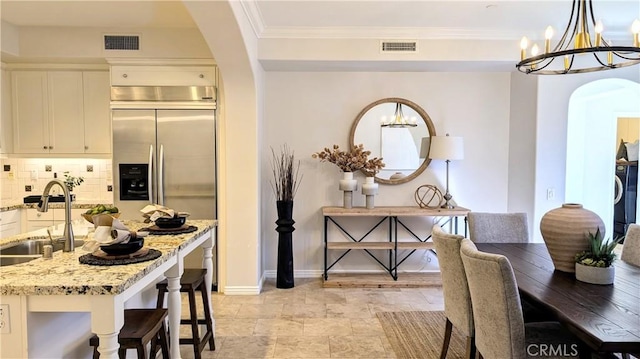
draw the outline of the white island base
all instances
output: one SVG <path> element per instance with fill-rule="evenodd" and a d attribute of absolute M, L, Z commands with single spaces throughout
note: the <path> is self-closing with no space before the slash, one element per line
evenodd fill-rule
<path fill-rule="evenodd" d="M 212 253 L 214 241 L 212 228 L 216 221 L 191 221 L 187 224 L 197 226 L 197 231 L 187 234 L 150 236 L 145 239 L 145 246 L 162 251 L 161 257 L 152 261 L 118 266 L 91 266 L 78 263 L 78 257 L 86 253 L 78 249 L 72 253 L 55 252 L 53 259 L 47 260 L 42 258 L 22 264 L 4 267 L 0 273 L 0 301 L 3 311 L 8 308 L 7 326 L 0 335 L 0 358 L 91 358 L 91 350 L 88 341 L 92 333 L 98 334 L 100 341 L 99 351 L 102 358 L 118 359 L 118 347 L 117 336 L 123 324 L 123 309 L 138 307 L 154 307 L 156 296 L 155 283 L 166 277 L 168 282 L 169 329 L 174 333 L 179 333 L 181 305 L 180 287 L 179 280 L 184 268 L 184 257 L 196 248 L 202 246 L 204 254 L 203 267 L 207 269 L 206 287 L 211 288 L 213 268 Z M 171 358 L 180 358 L 178 336 L 171 336 Z M 126 223 L 130 229 L 135 230 L 145 226 L 140 222 Z M 8 240 L 3 239 L 0 244 L 6 244 Z"/>

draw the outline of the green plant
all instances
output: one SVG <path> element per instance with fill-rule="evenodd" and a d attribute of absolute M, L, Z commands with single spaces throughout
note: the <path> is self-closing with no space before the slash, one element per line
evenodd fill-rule
<path fill-rule="evenodd" d="M 67 187 L 71 192 L 75 186 L 78 186 L 85 181 L 83 177 L 77 177 L 69 175 L 69 171 L 65 171 L 64 174 L 64 182 Z"/>
<path fill-rule="evenodd" d="M 297 191 L 299 183 L 302 177 L 299 173 L 300 161 L 295 162 L 294 154 L 287 145 L 282 146 L 279 155 L 271 147 L 272 155 L 271 165 L 273 178 L 271 182 L 272 188 L 277 198 L 277 201 L 292 201 Z"/>
<path fill-rule="evenodd" d="M 588 232 L 587 237 L 590 247 L 589 249 L 576 254 L 575 258 L 575 262 L 584 265 L 596 267 L 610 267 L 617 256 L 613 251 L 616 246 L 624 237 L 624 236 L 609 240 L 605 240 L 602 235 L 599 228 L 598 228 L 595 234 Z"/>

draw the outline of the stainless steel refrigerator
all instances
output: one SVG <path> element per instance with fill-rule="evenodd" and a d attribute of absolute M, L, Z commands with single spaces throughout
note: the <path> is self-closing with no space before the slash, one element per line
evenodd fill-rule
<path fill-rule="evenodd" d="M 216 219 L 216 195 L 215 114 L 214 109 L 117 108 L 112 105 L 113 149 L 113 168 L 114 202 L 122 214 L 123 219 L 142 219 L 141 209 L 148 204 L 160 204 L 178 211 L 185 211 L 191 214 L 190 219 Z"/>

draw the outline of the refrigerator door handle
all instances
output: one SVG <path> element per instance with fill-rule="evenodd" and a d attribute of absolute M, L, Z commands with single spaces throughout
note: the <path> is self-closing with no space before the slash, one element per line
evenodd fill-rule
<path fill-rule="evenodd" d="M 164 150 L 163 145 L 160 145 L 160 152 L 158 162 L 158 201 L 160 205 L 164 205 L 164 169 L 163 171 L 164 163 Z"/>
<path fill-rule="evenodd" d="M 149 196 L 149 200 L 150 204 L 154 204 L 153 180 L 153 146 L 154 145 L 150 145 L 149 157 L 148 166 L 148 178 Z"/>

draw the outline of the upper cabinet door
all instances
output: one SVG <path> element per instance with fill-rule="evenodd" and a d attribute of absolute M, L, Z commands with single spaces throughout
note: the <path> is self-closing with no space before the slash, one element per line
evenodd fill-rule
<path fill-rule="evenodd" d="M 110 77 L 109 72 L 87 72 L 83 72 L 84 96 L 84 153 L 106 154 L 111 153 L 111 139 L 112 133 L 111 129 L 110 106 Z"/>
<path fill-rule="evenodd" d="M 49 127 L 50 153 L 84 153 L 84 125 L 83 102 L 83 87 L 82 72 L 76 71 L 53 71 L 48 73 L 49 105 Z"/>
<path fill-rule="evenodd" d="M 12 111 L 13 113 L 14 149 L 16 153 L 31 153 L 35 154 L 44 153 L 49 153 L 48 106 L 47 83 L 47 73 L 42 71 L 14 71 L 12 74 L 12 94 L 13 102 Z"/>

